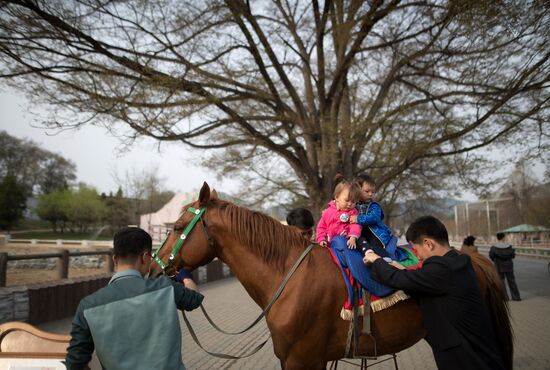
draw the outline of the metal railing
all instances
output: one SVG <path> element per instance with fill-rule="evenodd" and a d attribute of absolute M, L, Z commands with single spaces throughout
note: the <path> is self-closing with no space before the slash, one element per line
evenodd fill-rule
<path fill-rule="evenodd" d="M 517 256 L 521 256 L 537 258 L 544 259 L 550 259 L 550 246 L 545 244 L 536 246 L 528 244 L 526 245 L 513 245 Z M 491 245 L 483 244 L 476 244 L 477 249 L 481 253 L 488 254 Z M 450 245 L 456 248 L 460 248 L 461 244 L 460 242 L 451 242 Z"/>

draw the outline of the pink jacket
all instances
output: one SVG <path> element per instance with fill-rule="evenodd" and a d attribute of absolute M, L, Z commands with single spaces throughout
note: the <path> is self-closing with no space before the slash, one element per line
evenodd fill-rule
<path fill-rule="evenodd" d="M 345 236 L 347 238 L 351 236 L 360 237 L 361 233 L 361 226 L 356 223 L 349 223 L 349 221 L 344 222 L 339 218 L 343 214 L 350 216 L 359 214 L 356 208 L 347 211 L 343 211 L 336 208 L 335 202 L 331 201 L 323 212 L 320 220 L 317 226 L 316 238 L 318 243 L 322 241 L 331 241 L 334 236 L 341 235 Z"/>

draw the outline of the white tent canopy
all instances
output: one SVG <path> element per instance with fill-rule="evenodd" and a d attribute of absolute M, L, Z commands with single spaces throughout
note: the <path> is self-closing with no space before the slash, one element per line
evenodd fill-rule
<path fill-rule="evenodd" d="M 179 217 L 183 206 L 192 202 L 198 198 L 198 192 L 178 192 L 161 209 L 154 213 L 144 214 L 140 216 L 140 227 L 148 232 L 155 241 L 160 241 L 166 233 L 167 230 L 170 230 Z"/>

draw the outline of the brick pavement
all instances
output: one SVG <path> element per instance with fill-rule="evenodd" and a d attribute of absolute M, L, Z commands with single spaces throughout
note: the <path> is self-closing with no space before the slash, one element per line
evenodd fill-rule
<path fill-rule="evenodd" d="M 515 369 L 550 369 L 550 352 L 548 348 L 550 341 L 550 297 L 542 297 L 522 292 L 523 302 L 510 302 L 515 334 Z M 249 297 L 238 281 L 233 278 L 204 286 L 203 291 L 206 297 L 204 305 L 214 321 L 225 330 L 241 330 L 254 320 L 261 311 Z M 183 354 L 184 362 L 189 370 L 214 368 L 219 369 L 280 369 L 279 363 L 274 354 L 270 340 L 262 350 L 249 358 L 235 361 L 216 359 L 203 352 L 193 341 L 182 321 L 183 341 Z M 235 337 L 224 335 L 212 329 L 203 317 L 201 311 L 194 311 L 188 315 L 200 339 L 208 350 L 220 352 L 228 351 L 232 354 L 239 354 L 263 341 L 269 335 L 264 321 L 260 323 L 252 331 Z M 399 369 L 424 370 L 436 369 L 431 349 L 424 340 L 397 355 Z M 394 369 L 392 360 L 372 366 L 372 369 Z M 338 370 L 358 369 L 357 366 L 339 362 Z"/>
<path fill-rule="evenodd" d="M 550 369 L 550 352 L 548 348 L 550 341 L 550 297 L 533 295 L 522 291 L 523 302 L 510 302 L 515 333 L 515 369 Z M 245 290 L 234 277 L 200 286 L 206 297 L 204 305 L 214 321 L 222 328 L 228 331 L 241 330 L 253 321 L 261 311 L 249 297 Z M 273 352 L 271 340 L 257 353 L 248 358 L 239 360 L 226 360 L 214 358 L 201 350 L 192 340 L 182 319 L 183 347 L 183 358 L 188 370 L 203 369 L 238 369 L 249 370 L 280 369 L 279 363 Z M 202 344 L 210 351 L 243 354 L 270 336 L 264 321 L 260 322 L 255 328 L 244 334 L 236 336 L 228 336 L 214 330 L 205 320 L 200 309 L 187 314 Z M 424 340 L 414 346 L 397 354 L 399 369 L 424 370 L 437 369 L 430 348 Z M 70 319 L 39 325 L 42 330 L 66 333 L 70 330 Z M 372 366 L 373 369 L 393 369 L 393 361 L 389 361 Z M 359 369 L 355 366 L 341 362 L 337 365 L 340 370 Z"/>

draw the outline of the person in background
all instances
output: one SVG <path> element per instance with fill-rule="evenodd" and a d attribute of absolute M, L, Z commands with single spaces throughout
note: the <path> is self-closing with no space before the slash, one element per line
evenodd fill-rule
<path fill-rule="evenodd" d="M 86 369 L 95 349 L 98 358 L 104 370 L 147 369 L 167 370 L 171 369 L 184 370 L 181 351 L 182 347 L 181 332 L 177 310 L 190 310 L 198 308 L 204 297 L 196 291 L 186 288 L 189 277 L 183 279 L 183 284 L 174 282 L 167 278 L 143 278 L 148 274 L 151 262 L 152 240 L 148 233 L 138 227 L 127 227 L 117 232 L 114 237 L 114 251 L 113 260 L 116 266 L 116 272 L 107 286 L 82 299 L 77 309 L 72 325 L 71 338 L 66 357 L 67 370 Z"/>
<path fill-rule="evenodd" d="M 476 246 L 475 247 L 475 242 L 476 238 L 472 235 L 470 235 L 465 238 L 464 238 L 460 251 L 464 253 L 467 253 L 478 252 L 478 250 Z"/>
<path fill-rule="evenodd" d="M 490 259 L 493 261 L 502 280 L 503 286 L 506 292 L 505 280 L 507 280 L 512 299 L 514 301 L 521 301 L 520 294 L 516 283 L 514 271 L 513 260 L 515 257 L 515 249 L 509 244 L 505 243 L 505 234 L 500 232 L 496 234 L 498 243 L 490 248 L 489 255 Z"/>
<path fill-rule="evenodd" d="M 302 208 L 297 208 L 292 210 L 288 213 L 286 217 L 287 225 L 292 226 L 298 228 L 301 234 L 309 240 L 313 238 L 314 227 L 315 223 L 312 213 L 308 209 Z"/>

